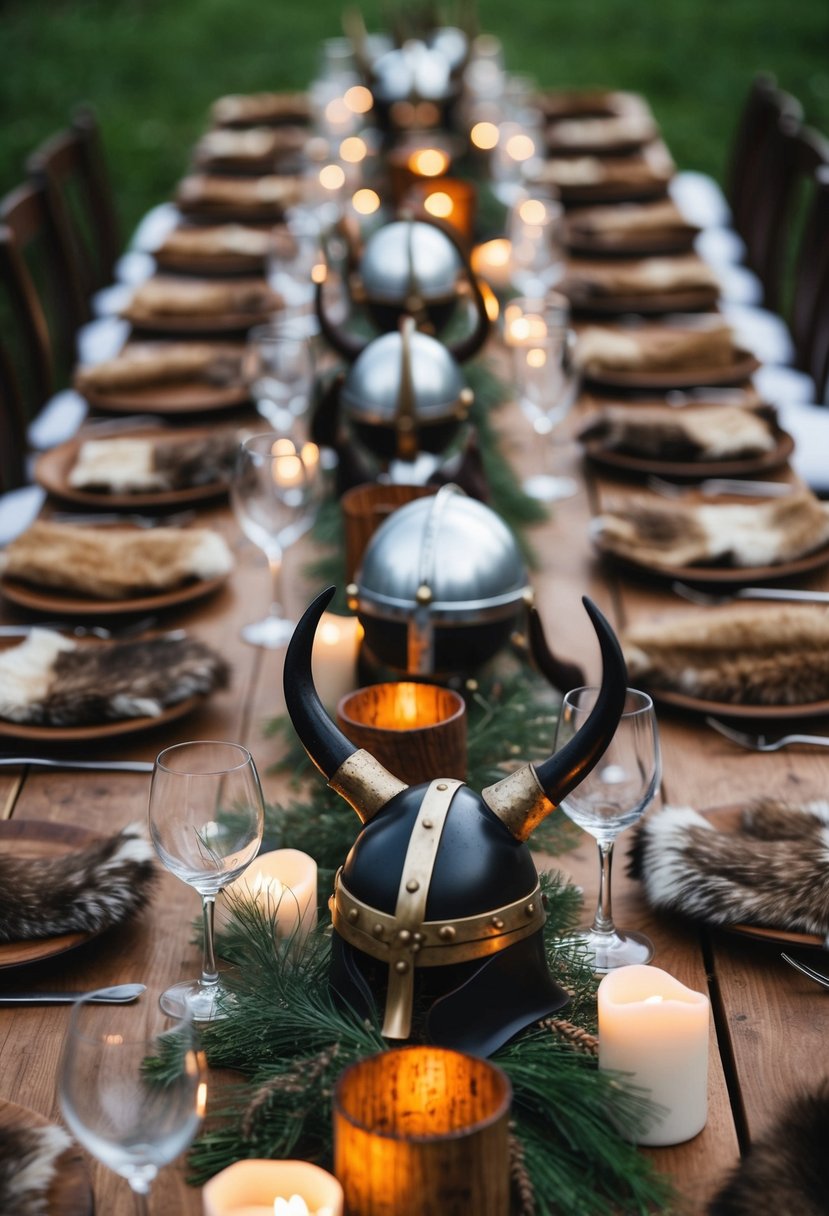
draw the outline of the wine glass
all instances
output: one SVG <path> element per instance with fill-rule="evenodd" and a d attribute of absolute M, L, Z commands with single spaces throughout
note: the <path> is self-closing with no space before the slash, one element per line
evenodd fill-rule
<path fill-rule="evenodd" d="M 525 192 L 510 208 L 507 224 L 507 236 L 510 242 L 512 275 L 513 284 L 523 295 L 546 292 L 560 281 L 564 273 L 565 259 L 562 236 L 563 208 L 558 201 L 535 192 L 531 194 Z"/>
<path fill-rule="evenodd" d="M 275 431 L 247 438 L 241 445 L 231 479 L 231 502 L 238 522 L 245 535 L 266 554 L 272 581 L 272 598 L 269 613 L 264 619 L 245 626 L 241 632 L 242 639 L 254 645 L 277 649 L 287 645 L 296 623 L 285 616 L 281 604 L 281 571 L 285 551 L 307 531 L 313 520 L 320 480 L 320 454 L 317 446 L 309 442 L 300 445 L 292 439 Z"/>
<path fill-rule="evenodd" d="M 611 900 L 611 869 L 613 845 L 618 834 L 638 820 L 654 798 L 661 778 L 661 757 L 657 724 L 652 700 L 645 692 L 628 688 L 623 713 L 611 743 L 595 767 L 561 803 L 561 807 L 571 820 L 596 838 L 599 850 L 600 880 L 596 913 L 591 927 L 574 935 L 586 945 L 594 970 L 602 974 L 622 965 L 648 963 L 653 955 L 653 945 L 644 934 L 617 930 L 613 920 Z M 556 750 L 560 750 L 576 733 L 586 720 L 596 701 L 598 688 L 583 687 L 569 691 L 564 698 L 556 732 Z"/>
<path fill-rule="evenodd" d="M 574 359 L 575 336 L 568 324 L 568 305 L 565 298 L 550 292 L 546 297 L 537 299 L 521 297 L 509 301 L 504 310 L 504 337 L 512 352 L 514 377 L 520 404 L 541 442 L 541 448 L 546 460 L 553 460 L 556 429 L 570 411 L 578 395 L 580 379 Z M 544 472 L 526 478 L 521 486 L 525 493 L 546 503 L 571 497 L 579 488 L 575 479 L 550 472 Z"/>
<path fill-rule="evenodd" d="M 136 1198 L 137 1212 L 147 1214 L 149 1190 L 160 1169 L 174 1160 L 192 1141 L 204 1114 L 207 1088 L 204 1061 L 198 1047 L 192 1017 L 185 1011 L 175 1023 L 164 1017 L 156 1002 L 142 1001 L 137 1007 L 93 1004 L 93 992 L 77 1001 L 70 1016 L 59 1070 L 58 1097 L 63 1117 L 72 1134 L 95 1158 L 127 1180 Z"/>
<path fill-rule="evenodd" d="M 149 825 L 152 842 L 163 865 L 174 875 L 195 888 L 202 897 L 204 947 L 201 979 L 177 984 L 161 994 L 161 1007 L 173 1017 L 184 1011 L 197 1021 L 213 1021 L 226 1015 L 220 998 L 229 999 L 218 974 L 214 946 L 214 916 L 216 893 L 239 877 L 257 854 L 263 835 L 264 803 L 259 777 L 251 754 L 239 744 L 219 741 L 192 741 L 171 746 L 160 753 L 155 762 L 149 797 Z"/>
<path fill-rule="evenodd" d="M 304 437 L 305 421 L 308 412 L 314 375 L 313 357 L 309 339 L 296 320 L 284 319 L 253 327 L 248 334 L 245 356 L 245 380 L 249 384 L 258 411 L 275 430 L 299 438 Z"/>
<path fill-rule="evenodd" d="M 324 273 L 321 218 L 317 213 L 316 200 L 311 200 L 311 205 L 292 209 L 287 216 L 285 230 L 275 234 L 267 259 L 266 271 L 268 282 L 272 289 L 281 296 L 283 303 L 283 316 L 295 323 L 305 338 L 313 338 L 318 332 L 318 324 L 314 308 L 316 285 L 320 275 Z"/>

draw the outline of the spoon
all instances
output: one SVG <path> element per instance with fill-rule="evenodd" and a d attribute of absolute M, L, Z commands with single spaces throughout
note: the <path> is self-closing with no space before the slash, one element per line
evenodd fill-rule
<path fill-rule="evenodd" d="M 146 985 L 139 983 L 127 983 L 97 990 L 92 993 L 74 992 L 29 992 L 5 995 L 0 995 L 0 1006 L 72 1004 L 82 997 L 88 997 L 93 1003 L 116 1004 L 125 1004 L 133 1002 L 146 990 Z"/>
<path fill-rule="evenodd" d="M 785 953 L 781 953 L 781 958 L 788 964 L 815 982 L 825 988 L 829 988 L 829 977 L 817 971 L 793 958 Z"/>

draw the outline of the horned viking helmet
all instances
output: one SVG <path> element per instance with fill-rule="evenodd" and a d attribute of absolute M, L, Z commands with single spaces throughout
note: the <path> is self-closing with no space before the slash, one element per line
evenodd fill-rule
<path fill-rule="evenodd" d="M 299 621 L 285 656 L 284 677 L 285 704 L 301 743 L 330 784 L 354 809 L 364 825 L 338 874 L 330 904 L 333 922 L 331 985 L 339 997 L 365 1017 L 384 999 L 383 1035 L 404 1040 L 411 1036 L 417 972 L 417 1000 L 424 1007 L 426 1035 L 435 1043 L 477 1055 L 489 1055 L 521 1029 L 567 1004 L 568 996 L 553 981 L 546 965 L 542 932 L 545 916 L 536 868 L 526 842 L 535 828 L 597 763 L 614 734 L 623 709 L 627 681 L 624 660 L 612 628 L 589 600 L 583 600 L 599 640 L 603 663 L 602 685 L 593 711 L 575 737 L 563 749 L 540 764 L 527 764 L 477 795 L 459 781 L 440 778 L 411 788 L 390 773 L 369 753 L 355 746 L 327 714 L 313 684 L 310 657 L 316 626 L 335 589 L 329 588 L 315 599 Z"/>

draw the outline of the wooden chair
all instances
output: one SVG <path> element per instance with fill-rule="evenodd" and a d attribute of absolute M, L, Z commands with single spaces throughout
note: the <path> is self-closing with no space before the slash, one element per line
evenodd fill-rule
<path fill-rule="evenodd" d="M 801 107 L 795 99 L 778 88 L 774 77 L 766 73 L 759 73 L 753 80 L 743 106 L 734 138 L 726 173 L 726 194 L 732 213 L 732 226 L 748 243 L 751 236 L 758 191 L 762 186 L 763 165 L 771 135 L 783 115 L 788 114 L 797 119 L 802 117 Z"/>
<path fill-rule="evenodd" d="M 121 249 L 119 227 L 98 124 L 93 111 L 87 106 L 76 111 L 70 128 L 54 135 L 39 147 L 27 160 L 27 170 L 32 181 L 43 190 L 52 223 L 66 243 L 65 257 L 71 264 L 86 301 L 97 291 L 112 282 L 114 265 Z"/>
<path fill-rule="evenodd" d="M 25 459 L 26 449 L 25 421 L 22 409 L 22 400 L 13 365 L 0 335 L 0 493 L 5 493 L 26 483 Z"/>
<path fill-rule="evenodd" d="M 811 203 L 807 212 L 794 266 L 794 289 L 789 316 L 790 328 L 796 349 L 798 366 L 813 377 L 817 391 L 817 400 L 822 403 L 826 401 L 829 373 L 829 163 L 820 163 L 814 173 Z"/>

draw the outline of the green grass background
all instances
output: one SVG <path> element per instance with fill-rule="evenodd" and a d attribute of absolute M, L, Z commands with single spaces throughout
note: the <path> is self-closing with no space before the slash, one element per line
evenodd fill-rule
<path fill-rule="evenodd" d="M 41 140 L 64 124 L 73 105 L 82 100 L 93 103 L 99 114 L 125 233 L 149 206 L 167 197 L 186 167 L 188 149 L 205 125 L 209 102 L 221 93 L 302 86 L 313 76 L 320 39 L 340 34 L 340 0 L 33 0 L 0 0 L 0 193 L 13 187 L 23 175 L 25 157 Z M 479 0 L 480 27 L 503 38 L 509 70 L 530 74 L 545 86 L 604 85 L 641 90 L 647 95 L 680 167 L 700 168 L 721 177 L 738 112 L 753 72 L 765 68 L 800 99 L 809 120 L 829 134 L 829 2 L 823 0 L 511 0 Z M 369 29 L 383 29 L 383 7 L 378 0 L 366 0 L 363 10 Z"/>

